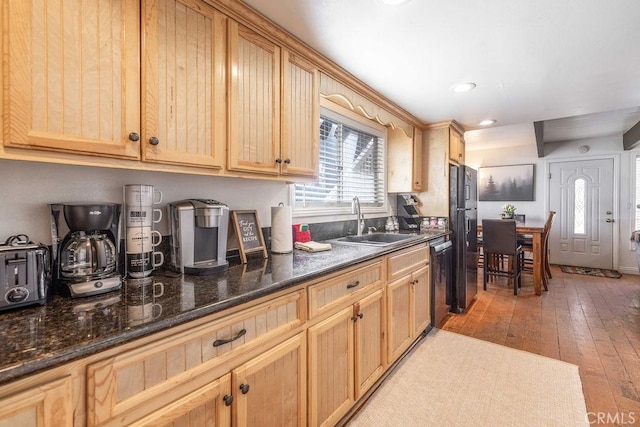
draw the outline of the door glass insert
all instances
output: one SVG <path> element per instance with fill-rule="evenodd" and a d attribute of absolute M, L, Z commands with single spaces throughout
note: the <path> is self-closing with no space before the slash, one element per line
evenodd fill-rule
<path fill-rule="evenodd" d="M 574 234 L 585 234 L 585 208 L 586 204 L 585 199 L 585 180 L 582 178 L 580 178 L 575 181 L 574 186 Z"/>

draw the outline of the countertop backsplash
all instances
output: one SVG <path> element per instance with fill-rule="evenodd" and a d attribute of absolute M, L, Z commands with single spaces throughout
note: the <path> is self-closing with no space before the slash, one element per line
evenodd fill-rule
<path fill-rule="evenodd" d="M 257 210 L 262 226 L 270 226 L 270 206 L 277 206 L 279 202 L 289 203 L 289 189 L 286 183 L 261 180 L 230 178 L 105 168 L 63 165 L 7 160 L 0 160 L 0 180 L 3 184 L 0 212 L 0 241 L 18 233 L 26 233 L 32 240 L 51 245 L 50 218 L 48 204 L 63 202 L 100 202 L 123 203 L 123 185 L 128 184 L 148 184 L 163 192 L 163 198 L 158 207 L 163 210 L 163 218 L 156 228 L 163 235 L 170 234 L 166 211 L 166 203 L 191 198 L 211 198 L 227 204 L 231 210 Z"/>
<path fill-rule="evenodd" d="M 100 202 L 123 203 L 123 185 L 128 184 L 145 184 L 152 185 L 163 193 L 162 201 L 157 207 L 163 210 L 163 218 L 155 227 L 164 237 L 170 234 L 166 211 L 166 203 L 191 198 L 211 198 L 227 204 L 230 210 L 256 210 L 265 234 L 265 241 L 269 248 L 270 208 L 281 203 L 290 204 L 289 184 L 283 182 L 223 177 L 218 177 L 80 166 L 51 164 L 0 159 L 0 180 L 3 184 L 2 199 L 0 206 L 0 241 L 19 233 L 27 234 L 33 241 L 51 245 L 49 203 L 80 202 Z M 355 218 L 351 220 L 351 215 L 345 221 L 313 223 L 313 218 L 293 219 L 293 223 L 309 223 L 313 239 L 322 240 L 355 233 Z M 373 226 L 379 231 L 384 231 L 384 214 L 380 214 L 380 218 L 365 217 L 366 227 Z M 390 206 L 389 215 L 394 215 Z"/>

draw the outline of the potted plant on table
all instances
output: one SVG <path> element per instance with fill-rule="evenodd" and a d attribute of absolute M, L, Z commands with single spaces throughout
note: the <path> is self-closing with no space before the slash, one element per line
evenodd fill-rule
<path fill-rule="evenodd" d="M 503 204 L 501 216 L 504 219 L 513 219 L 515 214 L 516 208 L 513 204 L 508 203 L 504 205 Z"/>

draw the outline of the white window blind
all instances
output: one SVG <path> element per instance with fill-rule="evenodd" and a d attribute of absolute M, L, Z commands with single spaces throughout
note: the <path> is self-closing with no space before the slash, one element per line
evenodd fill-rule
<path fill-rule="evenodd" d="M 334 208 L 350 207 L 353 197 L 357 195 L 362 207 L 382 207 L 385 201 L 384 144 L 384 136 L 382 132 L 334 112 L 324 109 L 320 118 L 320 144 L 319 179 L 315 183 L 295 184 L 295 205 L 298 210 L 307 208 L 330 210 Z"/>

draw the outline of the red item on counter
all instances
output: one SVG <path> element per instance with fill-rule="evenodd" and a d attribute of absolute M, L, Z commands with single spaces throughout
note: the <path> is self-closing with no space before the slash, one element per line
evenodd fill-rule
<path fill-rule="evenodd" d="M 293 239 L 294 243 L 297 242 L 302 242 L 302 243 L 311 241 L 311 235 L 308 224 L 296 224 L 292 226 L 293 232 Z"/>

